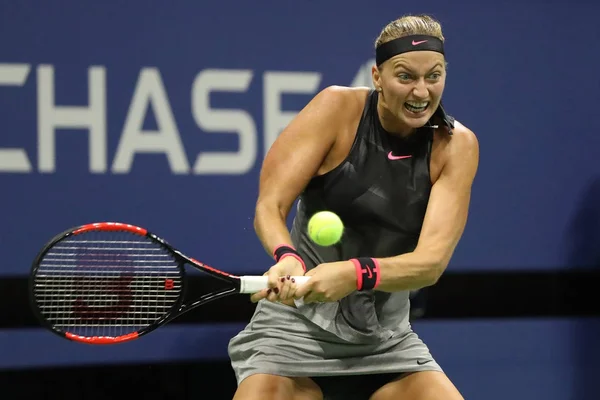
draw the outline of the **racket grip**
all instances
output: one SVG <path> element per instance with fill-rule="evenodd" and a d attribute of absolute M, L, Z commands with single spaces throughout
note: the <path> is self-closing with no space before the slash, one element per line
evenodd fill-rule
<path fill-rule="evenodd" d="M 240 276 L 240 293 L 249 293 L 247 294 L 255 293 L 268 288 L 268 276 Z M 307 276 L 294 276 L 295 284 L 302 284 L 306 282 L 311 277 Z"/>

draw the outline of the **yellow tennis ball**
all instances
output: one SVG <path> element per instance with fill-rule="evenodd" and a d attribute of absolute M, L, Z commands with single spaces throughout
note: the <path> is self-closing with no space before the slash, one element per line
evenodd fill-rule
<path fill-rule="evenodd" d="M 328 211 L 322 211 L 314 214 L 310 219 L 308 223 L 308 234 L 312 241 L 321 246 L 330 246 L 339 242 L 342 236 L 344 228 L 343 224 L 339 216 L 332 212 Z"/>

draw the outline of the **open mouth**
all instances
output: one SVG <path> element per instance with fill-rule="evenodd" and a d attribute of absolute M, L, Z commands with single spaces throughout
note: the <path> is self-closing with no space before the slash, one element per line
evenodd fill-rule
<path fill-rule="evenodd" d="M 418 114 L 423 112 L 428 108 L 429 104 L 429 102 L 405 102 L 404 105 L 405 108 L 412 113 Z"/>

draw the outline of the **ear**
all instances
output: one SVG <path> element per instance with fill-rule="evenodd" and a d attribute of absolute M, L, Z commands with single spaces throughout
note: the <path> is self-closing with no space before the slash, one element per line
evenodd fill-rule
<path fill-rule="evenodd" d="M 381 92 L 382 88 L 381 75 L 379 70 L 377 66 L 373 64 L 372 69 L 372 79 L 374 88 L 379 92 Z"/>

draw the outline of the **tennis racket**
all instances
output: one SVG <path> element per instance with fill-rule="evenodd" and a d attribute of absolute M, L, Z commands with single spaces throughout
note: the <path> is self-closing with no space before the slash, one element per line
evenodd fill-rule
<path fill-rule="evenodd" d="M 143 228 L 123 223 L 104 222 L 88 224 L 70 229 L 57 235 L 48 242 L 36 257 L 32 267 L 29 286 L 30 298 L 34 312 L 44 326 L 60 336 L 70 340 L 91 344 L 113 344 L 134 340 L 173 320 L 184 313 L 204 304 L 233 294 L 254 293 L 267 288 L 267 276 L 236 276 L 219 270 L 186 256 L 159 237 Z M 225 288 L 205 294 L 192 300 L 186 299 L 186 264 L 228 283 Z M 307 276 L 294 277 L 297 284 L 305 283 Z"/>

